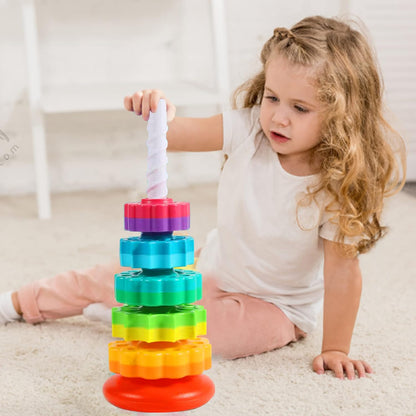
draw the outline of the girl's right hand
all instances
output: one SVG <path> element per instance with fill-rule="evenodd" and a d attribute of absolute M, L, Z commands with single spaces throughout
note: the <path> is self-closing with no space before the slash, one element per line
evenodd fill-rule
<path fill-rule="evenodd" d="M 159 101 L 163 98 L 166 102 L 167 108 L 167 121 L 169 122 L 173 120 L 175 116 L 176 111 L 176 107 L 167 99 L 162 91 L 158 90 L 152 90 L 148 89 L 135 92 L 132 96 L 126 96 L 124 99 L 124 106 L 126 110 L 130 111 L 134 111 L 137 115 L 141 115 L 144 120 L 147 121 L 149 120 L 150 111 L 152 112 L 156 112 Z"/>

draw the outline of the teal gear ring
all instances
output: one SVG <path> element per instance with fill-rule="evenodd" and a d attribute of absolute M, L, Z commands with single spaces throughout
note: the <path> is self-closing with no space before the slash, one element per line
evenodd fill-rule
<path fill-rule="evenodd" d="M 188 303 L 192 303 L 202 298 L 202 275 L 196 271 L 181 269 L 160 269 L 156 270 L 132 270 L 120 273 L 115 275 L 115 297 L 118 302 L 130 305 L 157 306 L 163 306 L 178 305 Z"/>

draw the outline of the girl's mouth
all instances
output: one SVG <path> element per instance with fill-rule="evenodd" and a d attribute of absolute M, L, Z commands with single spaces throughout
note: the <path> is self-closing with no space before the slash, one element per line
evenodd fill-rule
<path fill-rule="evenodd" d="M 291 139 L 283 135 L 273 131 L 270 132 L 270 133 L 272 140 L 277 142 L 280 143 L 285 143 L 289 141 Z"/>

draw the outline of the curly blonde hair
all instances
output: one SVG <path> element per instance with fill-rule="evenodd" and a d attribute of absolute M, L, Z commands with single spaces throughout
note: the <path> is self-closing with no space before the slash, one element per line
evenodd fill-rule
<path fill-rule="evenodd" d="M 290 29 L 276 28 L 273 35 L 264 45 L 261 53 L 262 71 L 239 87 L 234 94 L 234 108 L 239 99 L 243 97 L 242 108 L 249 108 L 262 103 L 265 83 L 265 68 L 270 58 L 276 53 L 286 58 L 293 64 L 305 66 L 314 69 L 317 97 L 325 110 L 320 143 L 313 151 L 319 163 L 321 173 L 319 185 L 309 189 L 299 205 L 308 205 L 323 191 L 330 195 L 330 201 L 324 208 L 332 214 L 331 221 L 338 224 L 337 242 L 344 243 L 347 237 L 358 237 L 355 244 L 343 246 L 347 254 L 354 255 L 368 251 L 386 233 L 386 228 L 380 222 L 384 199 L 400 190 L 405 180 L 406 162 L 404 141 L 385 119 L 383 113 L 383 85 L 374 54 L 365 36 L 348 24 L 336 19 L 315 16 L 303 19 Z"/>

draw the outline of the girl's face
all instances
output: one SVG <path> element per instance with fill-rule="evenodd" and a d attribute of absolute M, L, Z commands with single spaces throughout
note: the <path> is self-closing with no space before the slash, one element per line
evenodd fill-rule
<path fill-rule="evenodd" d="M 280 161 L 293 171 L 299 170 L 305 173 L 305 164 L 309 163 L 311 159 L 312 149 L 320 143 L 321 119 L 321 106 L 316 97 L 316 88 L 313 84 L 312 72 L 306 67 L 292 64 L 284 57 L 276 55 L 267 62 L 265 73 L 265 88 L 260 113 L 260 120 L 261 126 L 273 149 L 279 156 Z"/>

